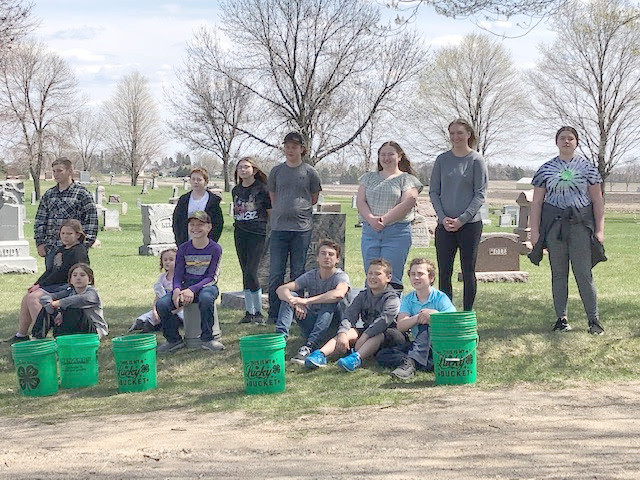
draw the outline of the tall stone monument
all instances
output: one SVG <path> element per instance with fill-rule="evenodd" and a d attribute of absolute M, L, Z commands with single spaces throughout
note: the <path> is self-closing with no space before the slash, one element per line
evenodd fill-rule
<path fill-rule="evenodd" d="M 37 269 L 36 259 L 29 255 L 29 243 L 24 238 L 23 220 L 20 205 L 5 202 L 4 192 L 0 194 L 0 273 L 35 273 Z"/>
<path fill-rule="evenodd" d="M 158 255 L 164 250 L 168 248 L 175 247 L 175 240 L 172 227 L 172 215 L 176 205 L 168 204 L 141 204 L 143 245 L 139 247 L 139 255 Z"/>

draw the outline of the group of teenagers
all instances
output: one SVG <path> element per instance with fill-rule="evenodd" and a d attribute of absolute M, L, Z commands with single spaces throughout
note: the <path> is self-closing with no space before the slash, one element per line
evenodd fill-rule
<path fill-rule="evenodd" d="M 243 277 L 245 314 L 240 323 L 275 324 L 275 330 L 288 338 L 295 320 L 304 343 L 290 361 L 313 368 L 326 366 L 328 356 L 344 354 L 336 364 L 347 371 L 355 370 L 370 356 L 393 369 L 392 375 L 402 379 L 411 378 L 417 369 L 433 369 L 428 322 L 432 313 L 454 311 L 451 281 L 455 257 L 459 249 L 463 281 L 463 310 L 472 310 L 476 294 L 475 264 L 482 231 L 480 208 L 485 202 L 488 180 L 486 164 L 476 148 L 477 138 L 469 122 L 457 118 L 448 127 L 452 148 L 436 158 L 429 185 L 429 195 L 438 219 L 435 235 L 436 263 L 424 258 L 411 259 L 407 273 L 414 291 L 403 295 L 403 276 L 411 245 L 411 227 L 418 196 L 423 188 L 398 142 L 385 142 L 378 150 L 377 171 L 365 173 L 360 179 L 355 201 L 362 224 L 361 249 L 367 284 L 356 295 L 345 272 L 339 268 L 342 251 L 332 239 L 321 240 L 316 248 L 317 268 L 305 273 L 306 256 L 311 241 L 313 208 L 322 189 L 318 172 L 303 160 L 308 148 L 305 137 L 294 131 L 286 135 L 283 142 L 285 161 L 272 168 L 268 176 L 261 170 L 255 157 L 242 157 L 235 166 L 235 186 L 232 190 L 235 246 Z M 556 318 L 553 331 L 570 331 L 567 315 L 568 277 L 570 263 L 586 311 L 589 333 L 604 334 L 599 315 L 591 268 L 604 257 L 604 210 L 600 174 L 595 166 L 576 153 L 579 133 L 571 127 L 561 127 L 556 134 L 557 156 L 542 165 L 533 177 L 534 193 L 530 218 L 532 246 L 531 260 L 538 265 L 546 247 L 552 271 L 552 292 Z M 42 337 L 51 327 L 54 335 L 93 332 L 103 337 L 108 331 L 89 265 L 86 247 L 96 240 L 97 217 L 90 193 L 71 179 L 72 169 L 69 160 L 59 158 L 52 165 L 57 185 L 47 191 L 41 200 L 35 222 L 35 239 L 39 254 L 45 257 L 46 272 L 28 291 L 22 302 L 18 332 L 11 341 L 29 339 L 28 330 L 33 324 L 32 335 Z M 190 177 L 191 190 L 179 199 L 172 219 L 177 248 L 162 251 L 153 309 L 137 318 L 129 331 L 161 331 L 167 341 L 158 347 L 158 353 L 172 353 L 186 346 L 179 332 L 184 307 L 196 302 L 200 312 L 202 349 L 216 352 L 224 348 L 214 310 L 222 249 L 217 242 L 224 226 L 219 197 L 207 189 L 208 173 L 204 168 L 193 168 Z M 269 307 L 267 320 L 262 314 L 262 294 L 257 271 L 269 237 Z M 284 282 L 288 262 L 291 281 Z"/>

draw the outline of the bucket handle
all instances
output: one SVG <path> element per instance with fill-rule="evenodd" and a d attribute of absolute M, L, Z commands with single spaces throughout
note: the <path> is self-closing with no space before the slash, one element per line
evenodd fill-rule
<path fill-rule="evenodd" d="M 462 357 L 458 358 L 445 358 L 443 359 L 447 362 L 461 362 L 465 360 L 476 350 L 479 343 L 479 336 L 476 336 L 476 344 L 467 354 Z"/>

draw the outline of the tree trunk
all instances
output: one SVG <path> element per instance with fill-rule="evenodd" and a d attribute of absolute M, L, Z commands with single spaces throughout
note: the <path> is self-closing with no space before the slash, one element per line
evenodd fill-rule
<path fill-rule="evenodd" d="M 36 194 L 36 200 L 38 200 L 41 198 L 40 177 L 39 172 L 36 172 L 33 168 L 29 168 L 33 179 L 34 189 L 34 190 Z"/>
<path fill-rule="evenodd" d="M 228 152 L 224 154 L 222 159 L 223 163 L 223 172 L 224 186 L 224 190 L 225 192 L 229 192 L 231 191 L 229 175 L 229 156 Z"/>

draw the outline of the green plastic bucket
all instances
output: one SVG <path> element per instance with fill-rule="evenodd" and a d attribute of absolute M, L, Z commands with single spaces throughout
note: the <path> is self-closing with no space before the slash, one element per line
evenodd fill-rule
<path fill-rule="evenodd" d="M 138 392 L 157 388 L 156 361 L 156 349 L 157 343 L 155 334 L 137 334 L 126 336 L 113 338 L 112 349 L 114 356 L 117 380 L 118 382 L 118 391 L 122 393 L 127 392 Z"/>
<path fill-rule="evenodd" d="M 15 364 L 19 387 L 23 395 L 28 396 L 44 396 L 56 394 L 58 390 L 57 352 L 57 345 L 54 339 L 40 339 L 15 343 L 11 346 L 13 359 Z"/>
<path fill-rule="evenodd" d="M 63 388 L 78 388 L 92 386 L 98 384 L 98 365 L 97 354 L 100 341 L 98 334 L 74 334 L 72 335 L 57 336 L 56 340 L 58 347 L 58 354 L 60 374 L 60 386 Z"/>
<path fill-rule="evenodd" d="M 283 392 L 286 388 L 285 379 L 285 354 L 286 340 L 282 334 L 261 334 L 242 337 L 240 341 L 240 350 L 242 354 L 245 389 L 245 394 L 267 394 Z"/>
<path fill-rule="evenodd" d="M 476 350 L 478 339 L 477 334 L 464 335 L 448 337 L 437 336 L 432 333 L 432 345 L 434 361 L 434 365 L 435 381 L 437 385 L 448 385 L 471 384 L 476 382 L 477 373 Z"/>

